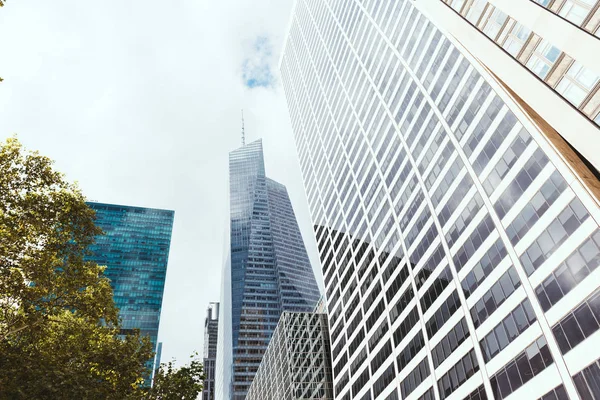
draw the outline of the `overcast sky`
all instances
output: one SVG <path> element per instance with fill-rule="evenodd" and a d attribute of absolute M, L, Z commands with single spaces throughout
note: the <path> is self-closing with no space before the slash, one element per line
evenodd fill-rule
<path fill-rule="evenodd" d="M 247 141 L 263 138 L 268 176 L 287 185 L 318 280 L 322 280 L 285 99 L 279 80 L 277 64 L 291 10 L 293 0 L 171 0 L 81 1 L 11 0 L 0 11 L 0 88 L 0 139 L 16 134 L 26 147 L 38 150 L 56 161 L 56 168 L 78 183 L 89 200 L 176 210 L 159 337 L 163 344 L 163 362 L 174 357 L 184 363 L 193 350 L 202 351 L 204 313 L 209 302 L 219 300 L 224 228 L 228 220 L 227 201 L 228 152 L 240 146 L 240 109 L 244 107 Z"/>

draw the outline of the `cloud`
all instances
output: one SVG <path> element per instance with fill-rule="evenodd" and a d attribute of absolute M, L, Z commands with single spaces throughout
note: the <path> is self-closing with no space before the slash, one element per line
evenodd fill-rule
<path fill-rule="evenodd" d="M 273 60 L 273 52 L 271 43 L 268 37 L 264 36 L 258 36 L 255 40 L 251 47 L 250 54 L 244 59 L 242 67 L 242 76 L 244 83 L 248 88 L 265 87 L 272 87 L 274 83 L 274 77 L 271 68 Z"/>
<path fill-rule="evenodd" d="M 0 37 L 11 39 L 3 41 L 0 55 L 1 75 L 5 80 L 0 86 L 0 140 L 17 133 L 26 146 L 52 158 L 69 179 L 78 181 L 85 195 L 99 201 L 171 209 L 176 212 L 158 340 L 163 341 L 163 360 L 185 362 L 192 351 L 203 349 L 204 311 L 209 302 L 219 300 L 223 259 L 223 233 L 228 222 L 228 152 L 240 146 L 240 108 L 244 109 L 247 142 L 263 137 L 267 175 L 287 186 L 317 277 L 322 280 L 316 247 L 288 113 L 276 66 L 293 4 L 293 0 L 214 1 L 180 0 L 165 5 L 159 0 L 128 0 L 117 5 L 109 2 L 53 2 L 46 0 L 11 1 L 0 11 Z M 271 82 L 269 86 L 247 85 L 245 76 L 262 83 Z M 272 75 L 258 73 L 261 65 Z"/>

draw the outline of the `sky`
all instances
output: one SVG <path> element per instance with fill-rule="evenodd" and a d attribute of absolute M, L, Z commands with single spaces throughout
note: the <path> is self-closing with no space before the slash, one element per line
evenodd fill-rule
<path fill-rule="evenodd" d="M 179 365 L 194 351 L 202 352 L 204 316 L 209 302 L 219 300 L 225 226 L 228 222 L 228 152 L 241 145 L 241 108 L 244 112 L 247 142 L 263 137 L 267 175 L 287 186 L 318 281 L 322 279 L 288 113 L 277 65 L 292 7 L 292 0 L 213 1 L 203 0 L 131 0 L 116 2 L 83 1 L 9 0 L 0 11 L 0 91 L 0 141 L 15 134 L 29 150 L 37 150 L 55 160 L 55 168 L 65 173 L 68 180 L 77 181 L 88 200 L 176 210 L 159 335 L 163 343 L 162 362 L 176 358 Z"/>

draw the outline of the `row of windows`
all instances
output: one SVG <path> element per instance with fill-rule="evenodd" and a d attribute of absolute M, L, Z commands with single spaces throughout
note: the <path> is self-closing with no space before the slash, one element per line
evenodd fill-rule
<path fill-rule="evenodd" d="M 435 313 L 426 323 L 426 329 L 429 340 L 439 331 L 446 321 L 448 321 L 453 314 L 459 309 L 461 304 L 460 299 L 456 290 L 454 290 L 450 296 L 446 300 Z"/>
<path fill-rule="evenodd" d="M 421 305 L 423 314 L 425 313 L 437 299 L 441 295 L 445 288 L 449 285 L 453 278 L 452 273 L 449 266 L 447 266 L 434 281 L 428 289 L 423 295 L 420 300 Z"/>
<path fill-rule="evenodd" d="M 586 220 L 589 215 L 580 200 L 575 197 L 571 202 L 548 227 L 527 249 L 520 258 L 526 272 L 529 276 L 542 265 L 544 261 L 548 259 L 577 229 Z"/>
<path fill-rule="evenodd" d="M 414 297 L 414 293 L 413 288 L 409 286 L 403 294 L 390 310 L 390 319 L 392 324 L 404 310 Z"/>
<path fill-rule="evenodd" d="M 582 400 L 595 400 L 600 399 L 600 360 L 598 360 L 572 377 L 579 395 Z"/>
<path fill-rule="evenodd" d="M 481 259 L 464 278 L 461 284 L 466 298 L 468 298 L 483 282 L 507 255 L 506 249 L 501 239 L 497 239 L 495 243 L 491 246 Z"/>
<path fill-rule="evenodd" d="M 490 361 L 493 358 L 513 341 L 531 325 L 537 320 L 534 312 L 528 299 L 526 299 L 514 309 L 487 335 L 479 342 L 486 362 Z"/>
<path fill-rule="evenodd" d="M 554 171 L 552 175 L 545 182 L 538 191 L 524 207 L 507 228 L 506 231 L 513 245 L 517 244 L 533 226 L 546 212 L 554 202 L 567 187 L 567 184 L 558 171 Z"/>
<path fill-rule="evenodd" d="M 406 346 L 400 353 L 397 358 L 398 372 L 401 372 L 404 368 L 418 353 L 425 345 L 423 334 L 420 329 L 417 334 Z"/>
<path fill-rule="evenodd" d="M 471 335 L 465 318 L 462 318 L 437 345 L 433 349 L 431 353 L 433 361 L 434 368 L 436 368 L 444 361 Z"/>
<path fill-rule="evenodd" d="M 457 251 L 453 258 L 457 271 L 460 271 L 471 258 L 491 233 L 495 230 L 495 226 L 491 218 L 488 214 L 472 232 L 465 242 Z"/>
<path fill-rule="evenodd" d="M 535 290 L 538 299 L 543 310 L 547 311 L 587 277 L 594 270 L 600 265 L 600 230 L 596 229 L 597 230 L 564 260 Z"/>
<path fill-rule="evenodd" d="M 544 337 L 539 338 L 491 377 L 490 382 L 495 399 L 504 399 L 518 389 L 553 363 L 553 359 Z"/>
<path fill-rule="evenodd" d="M 462 358 L 445 374 L 438 380 L 438 387 L 441 400 L 443 400 L 449 396 L 480 369 L 476 358 L 475 351 L 472 349 Z"/>
<path fill-rule="evenodd" d="M 400 384 L 401 393 L 401 397 L 404 399 L 418 387 L 430 374 L 428 359 L 426 356 L 407 376 Z"/>
<path fill-rule="evenodd" d="M 553 333 L 560 348 L 562 354 L 565 354 L 582 342 L 587 338 L 600 329 L 600 291 L 596 291 L 587 299 L 573 311 L 568 314 L 552 328 Z"/>
<path fill-rule="evenodd" d="M 561 384 L 547 393 L 537 400 L 569 400 L 569 398 L 567 394 L 563 385 Z"/>
<path fill-rule="evenodd" d="M 476 328 L 479 326 L 493 314 L 493 313 L 521 284 L 515 269 L 512 265 L 494 284 L 470 310 L 474 325 Z"/>

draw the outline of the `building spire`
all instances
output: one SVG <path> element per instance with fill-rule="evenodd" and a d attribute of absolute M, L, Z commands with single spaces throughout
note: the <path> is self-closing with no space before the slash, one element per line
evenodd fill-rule
<path fill-rule="evenodd" d="M 243 108 L 242 111 L 242 129 L 241 134 L 242 132 L 242 146 L 245 146 L 245 134 L 244 123 Z"/>

